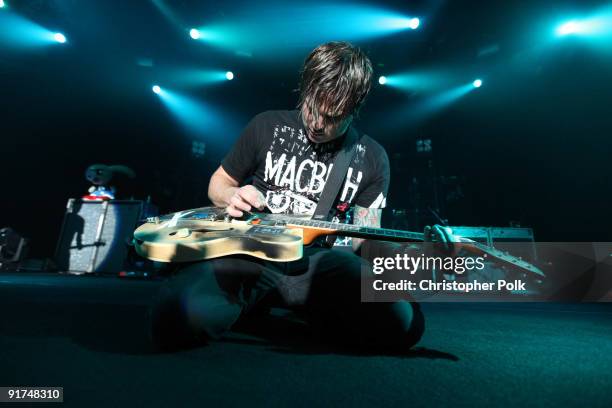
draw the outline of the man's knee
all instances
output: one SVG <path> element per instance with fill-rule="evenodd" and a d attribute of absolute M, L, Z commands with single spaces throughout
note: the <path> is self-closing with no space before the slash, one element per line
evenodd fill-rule
<path fill-rule="evenodd" d="M 425 327 L 424 317 L 418 304 L 414 302 L 399 301 L 394 303 L 370 303 L 371 309 L 369 314 L 372 322 L 369 333 L 365 336 L 373 346 L 377 346 L 390 351 L 406 351 L 418 343 L 424 333 Z"/>
<path fill-rule="evenodd" d="M 414 302 L 400 301 L 392 304 L 391 310 L 394 315 L 394 320 L 398 323 L 391 329 L 392 334 L 389 338 L 397 340 L 391 342 L 391 345 L 398 348 L 407 350 L 417 344 L 420 340 L 425 330 L 425 321 L 419 305 Z M 394 331 L 396 334 L 392 335 Z"/>

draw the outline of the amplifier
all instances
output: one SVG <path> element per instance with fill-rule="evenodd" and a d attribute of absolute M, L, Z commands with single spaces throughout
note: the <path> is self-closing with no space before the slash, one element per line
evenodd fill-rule
<path fill-rule="evenodd" d="M 0 271 L 17 270 L 21 261 L 26 257 L 28 246 L 28 241 L 10 228 L 2 228 L 0 231 Z"/>
<path fill-rule="evenodd" d="M 144 202 L 135 200 L 86 201 L 78 199 L 69 199 L 60 234 L 55 257 L 57 265 L 61 270 L 76 274 L 91 273 L 97 272 L 115 274 L 122 270 L 126 259 L 133 232 L 143 215 Z"/>

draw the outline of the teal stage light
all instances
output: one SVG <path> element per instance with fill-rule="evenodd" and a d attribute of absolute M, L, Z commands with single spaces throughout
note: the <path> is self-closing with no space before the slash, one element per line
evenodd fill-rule
<path fill-rule="evenodd" d="M 5 8 L 6 6 L 6 2 L 5 4 L 4 0 L 0 0 L 0 8 Z"/>
<path fill-rule="evenodd" d="M 388 118 L 384 120 L 384 124 L 385 128 L 394 128 L 404 126 L 412 126 L 426 121 L 457 103 L 477 88 L 477 81 L 482 85 L 482 80 L 477 80 L 470 82 L 461 84 L 443 90 L 439 92 L 431 93 L 422 98 L 416 99 L 411 98 L 406 105 L 398 105 L 393 109 L 388 112 Z M 388 83 L 391 83 L 391 75 Z"/>
<path fill-rule="evenodd" d="M 474 88 L 479 88 L 481 87 L 483 83 L 481 79 L 478 79 L 474 80 L 472 84 Z"/>
<path fill-rule="evenodd" d="M 469 93 L 477 87 L 475 81 L 474 82 L 454 87 L 425 99 L 419 106 L 415 107 L 413 114 L 416 116 L 426 117 L 441 111 L 457 101 Z M 479 84 L 482 85 L 482 80 Z"/>
<path fill-rule="evenodd" d="M 378 80 L 378 83 L 381 85 L 385 85 L 387 82 L 387 78 L 384 76 L 380 76 Z"/>
<path fill-rule="evenodd" d="M 446 89 L 456 83 L 456 76 L 452 73 L 437 69 L 427 69 L 413 70 L 404 72 L 400 72 L 387 75 L 382 80 L 386 86 L 408 92 L 432 92 Z M 379 84 L 383 84 L 380 77 Z"/>
<path fill-rule="evenodd" d="M 184 89 L 206 87 L 220 85 L 229 81 L 237 78 L 237 74 L 232 71 L 215 68 L 174 66 L 163 68 L 157 71 L 158 76 L 155 78 L 163 78 L 164 82 L 173 86 L 176 90 Z"/>
<path fill-rule="evenodd" d="M 199 39 L 212 46 L 228 49 L 235 53 L 250 55 L 279 57 L 279 52 L 303 54 L 305 48 L 334 39 L 341 39 L 349 41 L 361 41 L 383 36 L 395 34 L 402 31 L 418 29 L 422 23 L 420 18 L 407 15 L 383 6 L 359 4 L 331 3 L 314 0 L 299 7 L 299 18 L 295 18 L 296 8 L 295 4 L 273 5 L 253 3 L 238 9 L 230 10 L 221 18 L 209 18 L 206 25 L 193 27 L 191 33 L 199 32 Z"/>
<path fill-rule="evenodd" d="M 574 21 L 570 21 L 565 23 L 564 23 L 559 26 L 556 31 L 558 36 L 563 36 L 577 33 L 579 30 L 579 26 L 578 22 Z"/>
<path fill-rule="evenodd" d="M 156 85 L 155 84 L 152 88 L 152 90 L 154 93 L 159 95 L 161 93 L 161 89 L 160 86 Z"/>
<path fill-rule="evenodd" d="M 238 134 L 240 130 L 236 125 L 241 122 L 232 116 L 233 115 L 196 96 L 165 87 L 160 89 L 158 94 L 160 102 L 164 105 L 174 118 L 188 134 L 204 141 L 211 146 L 215 145 L 220 146 L 226 143 L 228 137 L 232 137 Z"/>
<path fill-rule="evenodd" d="M 601 38 L 608 42 L 612 33 L 612 5 L 592 13 L 586 17 L 568 20 L 558 25 L 555 29 L 556 37 L 581 36 L 580 37 Z"/>
<path fill-rule="evenodd" d="M 201 33 L 198 29 L 192 28 L 189 32 L 190 37 L 195 40 L 197 40 L 201 38 Z"/>
<path fill-rule="evenodd" d="M 67 43 L 67 38 L 63 33 L 50 30 L 32 21 L 25 17 L 11 11 L 7 3 L 4 3 L 6 10 L 2 9 L 0 13 L 0 49 L 5 48 L 20 48 L 22 49 L 54 45 Z"/>
<path fill-rule="evenodd" d="M 60 33 L 55 33 L 53 36 L 54 40 L 59 43 L 64 44 L 62 43 L 66 43 L 67 40 L 64 34 Z"/>

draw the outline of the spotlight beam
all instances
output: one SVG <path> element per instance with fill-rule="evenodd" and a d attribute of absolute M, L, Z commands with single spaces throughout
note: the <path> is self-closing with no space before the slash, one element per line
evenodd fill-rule
<path fill-rule="evenodd" d="M 16 13 L 6 12 L 0 12 L 0 41 L 0 48 L 24 48 L 46 46 L 67 43 L 67 38 L 63 33 L 52 31 Z M 7 9 L 10 7 L 4 3 Z"/>
<path fill-rule="evenodd" d="M 413 92 L 424 92 L 440 91 L 448 88 L 454 85 L 454 77 L 447 72 L 433 69 L 402 72 L 379 77 L 379 84 L 388 86 L 402 91 Z"/>
<path fill-rule="evenodd" d="M 64 34 L 58 32 L 58 33 L 53 34 L 53 37 L 56 42 L 61 43 L 61 44 L 66 43 L 67 40 Z"/>
<path fill-rule="evenodd" d="M 561 25 L 557 28 L 557 33 L 558 35 L 563 36 L 577 33 L 579 30 L 579 26 L 577 22 L 575 21 L 571 21 L 565 23 Z"/>
<path fill-rule="evenodd" d="M 476 89 L 473 81 L 469 83 L 457 86 L 431 96 L 424 98 L 418 102 L 409 104 L 405 106 L 399 106 L 391 115 L 384 125 L 391 127 L 413 125 L 427 120 L 446 109 L 453 104 L 459 101 L 460 99 Z"/>
<path fill-rule="evenodd" d="M 579 36 L 590 37 L 594 39 L 599 38 L 608 42 L 612 36 L 612 6 L 607 6 L 595 12 L 588 16 L 578 19 L 574 19 L 566 21 L 559 25 L 555 29 L 555 33 L 557 37 Z"/>
<path fill-rule="evenodd" d="M 189 32 L 191 38 L 201 40 L 212 46 L 224 48 L 237 52 L 278 57 L 279 50 L 291 53 L 306 43 L 324 42 L 330 38 L 341 38 L 351 41 L 356 41 L 389 35 L 402 31 L 419 29 L 422 24 L 420 17 L 407 16 L 384 7 L 356 4 L 348 5 L 332 4 L 318 0 L 314 0 L 300 10 L 301 18 L 296 21 L 294 17 L 295 9 L 289 3 L 272 7 L 253 2 L 243 8 L 234 19 L 212 19 L 205 25 L 193 27 Z M 252 16 L 259 16 L 255 20 Z M 280 37 L 284 41 L 277 41 Z"/>
<path fill-rule="evenodd" d="M 189 32 L 189 34 L 192 39 L 197 40 L 201 38 L 201 33 L 198 29 L 194 28 L 192 28 Z"/>
<path fill-rule="evenodd" d="M 214 86 L 222 84 L 237 78 L 237 74 L 232 71 L 211 68 L 177 67 L 170 67 L 158 73 L 164 78 L 164 81 L 171 83 L 178 88 L 188 89 L 189 88 L 196 88 Z M 233 79 L 228 79 L 229 76 Z"/>
<path fill-rule="evenodd" d="M 160 100 L 176 120 L 191 134 L 195 136 L 204 137 L 211 143 L 215 141 L 220 142 L 230 134 L 237 133 L 239 129 L 235 129 L 235 120 L 231 120 L 226 113 L 218 109 L 202 100 L 196 99 L 186 94 L 180 93 L 168 88 L 160 88 L 158 95 Z"/>

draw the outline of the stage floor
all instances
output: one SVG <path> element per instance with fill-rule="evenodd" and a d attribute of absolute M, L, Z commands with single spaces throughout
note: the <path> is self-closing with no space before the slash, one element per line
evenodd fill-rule
<path fill-rule="evenodd" d="M 0 386 L 63 386 L 65 405 L 70 406 L 347 406 L 500 406 L 612 406 L 612 304 L 507 304 L 423 303 L 427 329 L 419 345 L 407 355 L 365 354 L 316 341 L 305 324 L 279 310 L 241 327 L 221 340 L 200 348 L 164 354 L 151 352 L 146 329 L 146 305 L 159 283 L 138 281 L 127 282 L 112 278 L 82 278 L 16 274 L 0 274 Z"/>

